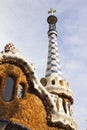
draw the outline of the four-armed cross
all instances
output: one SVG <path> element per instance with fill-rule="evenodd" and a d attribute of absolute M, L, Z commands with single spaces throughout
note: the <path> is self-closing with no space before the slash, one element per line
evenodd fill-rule
<path fill-rule="evenodd" d="M 52 16 L 56 11 L 56 10 L 52 8 L 49 8 L 51 9 L 47 12 L 50 13 Z"/>

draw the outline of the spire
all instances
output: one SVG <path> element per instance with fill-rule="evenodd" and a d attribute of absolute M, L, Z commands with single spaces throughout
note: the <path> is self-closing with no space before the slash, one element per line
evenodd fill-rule
<path fill-rule="evenodd" d="M 72 90 L 70 88 L 69 84 L 67 80 L 63 78 L 60 65 L 58 49 L 57 42 L 57 36 L 56 25 L 57 21 L 58 21 L 56 16 L 54 16 L 55 10 L 53 9 L 49 9 L 51 10 L 47 13 L 52 13 L 50 14 L 52 15 L 48 16 L 47 21 L 49 25 L 48 36 L 49 40 L 48 53 L 48 59 L 47 63 L 46 76 L 41 79 L 40 81 L 41 83 L 47 91 L 51 94 L 52 94 L 50 100 L 51 98 L 52 103 L 54 104 L 52 110 L 49 112 L 53 112 L 51 114 L 51 122 L 56 124 L 57 122 L 58 128 L 66 130 L 77 130 L 77 126 L 75 122 L 72 117 L 72 111 L 71 106 L 73 103 L 74 99 Z M 53 98 L 53 94 L 54 96 L 56 98 Z M 49 103 L 49 100 L 48 101 Z"/>
<path fill-rule="evenodd" d="M 47 21 L 49 25 L 48 36 L 49 40 L 48 53 L 47 67 L 46 72 L 46 77 L 48 77 L 52 75 L 55 75 L 57 77 L 62 77 L 62 74 L 60 65 L 59 56 L 57 42 L 57 36 L 56 25 L 57 21 L 58 21 L 56 16 L 54 16 L 54 13 L 57 11 L 52 8 L 47 12 L 51 14 L 47 19 Z"/>

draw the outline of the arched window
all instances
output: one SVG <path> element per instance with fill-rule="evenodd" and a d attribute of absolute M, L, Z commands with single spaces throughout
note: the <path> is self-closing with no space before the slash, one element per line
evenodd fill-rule
<path fill-rule="evenodd" d="M 17 96 L 19 98 L 23 98 L 24 96 L 24 91 L 25 93 L 24 86 L 26 86 L 22 83 L 18 85 Z"/>
<path fill-rule="evenodd" d="M 4 90 L 3 99 L 6 101 L 11 101 L 13 97 L 14 85 L 14 79 L 12 77 L 8 77 L 6 80 Z"/>
<path fill-rule="evenodd" d="M 55 80 L 53 78 L 52 83 L 52 85 L 55 85 Z"/>
<path fill-rule="evenodd" d="M 63 104 L 64 112 L 67 113 L 66 102 L 63 98 Z"/>

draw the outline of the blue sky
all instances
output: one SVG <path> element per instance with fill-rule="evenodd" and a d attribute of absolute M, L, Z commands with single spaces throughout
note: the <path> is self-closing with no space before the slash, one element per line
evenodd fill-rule
<path fill-rule="evenodd" d="M 0 50 L 3 50 L 4 46 L 10 41 L 14 43 L 15 47 L 19 49 L 24 57 L 30 61 L 38 65 L 37 72 L 39 78 L 44 77 L 45 74 L 48 49 L 48 36 L 47 38 L 48 25 L 46 20 L 48 15 L 48 10 L 52 7 L 56 9 L 56 15 L 58 18 L 57 28 L 58 32 L 58 43 L 61 62 L 61 66 L 64 77 L 68 80 L 74 93 L 75 97 L 75 102 L 73 106 L 73 115 L 75 119 L 78 124 L 79 130 L 85 130 L 87 127 L 87 122 L 85 121 L 87 118 L 87 68 L 86 70 L 87 62 L 87 0 L 72 0 L 74 1 L 66 0 L 34 0 L 36 1 L 28 0 L 3 0 L 1 1 L 0 2 Z"/>

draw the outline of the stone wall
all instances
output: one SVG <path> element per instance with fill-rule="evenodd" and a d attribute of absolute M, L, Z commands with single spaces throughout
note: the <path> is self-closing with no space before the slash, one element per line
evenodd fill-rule
<path fill-rule="evenodd" d="M 9 64 L 7 62 L 5 65 L 5 63 L 1 65 L 0 66 L 0 120 L 7 120 L 13 122 L 15 122 L 24 126 L 31 129 L 32 130 L 59 130 L 58 128 L 54 127 L 52 127 L 48 126 L 46 118 L 47 116 L 46 112 L 45 107 L 41 99 L 33 93 L 35 91 L 33 87 L 34 86 L 29 86 L 27 79 L 27 78 L 23 72 L 18 66 Z M 5 102 L 3 99 L 3 95 L 5 80 L 9 75 L 14 77 L 15 75 L 15 87 L 13 99 L 9 102 Z M 25 95 L 22 99 L 18 99 L 16 95 L 17 93 L 17 87 L 20 82 L 24 82 L 25 84 Z M 29 88 L 31 87 L 31 89 Z M 32 91 L 30 90 L 32 89 Z"/>

